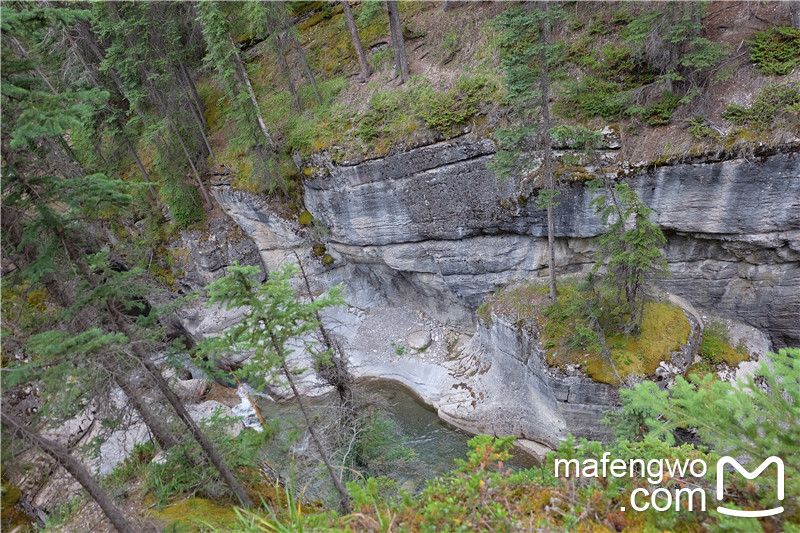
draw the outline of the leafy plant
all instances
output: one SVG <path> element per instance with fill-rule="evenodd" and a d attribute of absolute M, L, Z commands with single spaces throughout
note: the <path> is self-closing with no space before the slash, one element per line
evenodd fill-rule
<path fill-rule="evenodd" d="M 686 119 L 686 121 L 689 125 L 689 131 L 693 138 L 698 139 L 702 139 L 719 135 L 718 133 L 707 125 L 703 117 L 694 117 Z"/>

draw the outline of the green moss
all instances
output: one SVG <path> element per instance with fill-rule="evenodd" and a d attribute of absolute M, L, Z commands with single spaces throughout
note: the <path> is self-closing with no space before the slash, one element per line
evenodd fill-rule
<path fill-rule="evenodd" d="M 476 313 L 479 319 L 484 323 L 490 326 L 493 322 L 491 315 L 492 306 L 491 302 L 487 301 L 482 304 L 477 308 Z"/>
<path fill-rule="evenodd" d="M 618 336 L 610 337 L 606 340 L 612 348 L 612 357 L 621 376 L 631 375 L 648 376 L 653 374 L 661 362 L 671 359 L 671 353 L 687 343 L 692 329 L 683 309 L 666 304 L 650 302 L 646 304 L 639 336 Z M 598 373 L 596 378 L 590 374 L 595 380 L 613 383 L 616 379 L 610 366 L 605 360 L 600 359 L 606 365 L 599 365 L 603 368 L 595 367 Z"/>
<path fill-rule="evenodd" d="M 167 522 L 167 529 L 176 533 L 197 531 L 201 527 L 211 526 L 225 530 L 231 530 L 239 524 L 237 514 L 233 505 L 223 506 L 204 498 L 189 498 L 189 499 L 176 503 L 153 513 L 156 517 Z"/>
<path fill-rule="evenodd" d="M 325 265 L 329 265 L 333 264 L 335 260 L 332 255 L 328 254 L 325 254 L 322 258 L 322 263 Z"/>
<path fill-rule="evenodd" d="M 298 222 L 303 226 L 307 226 L 311 224 L 313 220 L 313 216 L 311 214 L 308 210 L 304 210 L 299 216 L 298 218 Z"/>
<path fill-rule="evenodd" d="M 579 365 L 595 381 L 612 384 L 619 384 L 611 364 L 604 356 L 595 332 L 582 318 L 586 295 L 573 286 L 562 284 L 559 288 L 559 296 L 554 304 L 547 306 L 543 295 L 539 297 L 541 333 L 540 339 L 545 350 L 546 361 L 552 366 L 562 368 L 568 365 Z M 637 336 L 609 335 L 606 339 L 615 366 L 621 376 L 635 375 L 642 376 L 652 375 L 658 367 L 660 362 L 671 359 L 671 353 L 687 343 L 692 328 L 684 312 L 679 308 L 661 303 L 648 302 L 645 306 L 640 332 Z M 547 286 L 540 288 L 546 295 Z"/>
<path fill-rule="evenodd" d="M 745 349 L 731 346 L 727 329 L 725 325 L 719 322 L 715 322 L 708 325 L 703 332 L 703 338 L 698 352 L 701 357 L 709 363 L 714 364 L 726 363 L 732 366 L 736 366 L 743 361 L 747 360 L 748 355 Z"/>
<path fill-rule="evenodd" d="M 317 243 L 312 246 L 312 250 L 315 256 L 320 257 L 321 257 L 325 254 L 326 250 L 326 246 L 325 245 L 320 243 Z"/>

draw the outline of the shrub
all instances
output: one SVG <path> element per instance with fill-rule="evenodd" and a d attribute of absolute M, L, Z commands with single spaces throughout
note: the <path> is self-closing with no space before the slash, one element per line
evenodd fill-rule
<path fill-rule="evenodd" d="M 573 115 L 575 110 L 583 113 L 587 118 L 600 117 L 607 120 L 611 120 L 620 116 L 627 104 L 630 93 L 622 88 L 617 82 L 607 81 L 599 77 L 589 76 L 568 91 L 568 97 L 565 106 L 558 106 L 561 113 Z M 569 108 L 573 109 L 572 114 Z"/>
<path fill-rule="evenodd" d="M 178 227 L 184 228 L 205 218 L 199 194 L 196 189 L 181 182 L 179 177 L 173 177 L 163 180 L 161 186 L 160 191 Z"/>
<path fill-rule="evenodd" d="M 768 128 L 779 115 L 788 110 L 800 105 L 800 87 L 796 84 L 790 83 L 783 85 L 771 84 L 764 87 L 750 107 L 745 108 L 736 104 L 730 104 L 721 115 L 726 119 L 737 125 L 741 126 L 750 124 L 758 128 Z"/>
<path fill-rule="evenodd" d="M 456 87 L 444 93 L 437 93 L 429 89 L 421 92 L 420 97 L 414 104 L 414 112 L 431 128 L 439 131 L 446 136 L 450 136 L 455 133 L 457 128 L 478 112 L 478 107 L 481 102 L 489 93 L 491 89 L 486 78 L 462 76 L 456 83 Z"/>
<path fill-rule="evenodd" d="M 750 41 L 751 51 L 751 61 L 758 65 L 763 75 L 786 75 L 800 63 L 800 30 L 789 26 L 770 27 L 768 30 L 757 33 L 754 41 Z"/>
<path fill-rule="evenodd" d="M 648 106 L 642 107 L 635 107 L 628 110 L 630 114 L 635 115 L 641 120 L 646 122 L 651 125 L 661 125 L 668 124 L 673 113 L 681 102 L 681 97 L 669 91 L 664 90 L 659 100 Z"/>

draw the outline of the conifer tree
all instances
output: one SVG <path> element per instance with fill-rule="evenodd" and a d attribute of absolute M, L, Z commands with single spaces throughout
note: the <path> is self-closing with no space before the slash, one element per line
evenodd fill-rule
<path fill-rule="evenodd" d="M 349 2 L 349 0 L 341 0 L 340 2 L 343 8 L 343 12 L 350 34 L 359 65 L 360 73 L 359 81 L 363 83 L 368 79 L 372 72 L 372 70 L 367 60 L 357 29 Z"/>
<path fill-rule="evenodd" d="M 555 127 L 550 118 L 550 87 L 555 74 L 550 67 L 555 46 L 549 42 L 552 23 L 564 16 L 560 6 L 551 6 L 546 1 L 504 12 L 499 18 L 499 25 L 505 30 L 501 41 L 506 50 L 501 65 L 506 73 L 506 85 L 509 91 L 508 100 L 514 103 L 516 118 L 520 124 L 513 130 L 499 130 L 495 136 L 499 146 L 492 168 L 502 180 L 513 174 L 522 173 L 523 182 L 534 179 L 539 192 L 536 205 L 547 212 L 548 260 L 550 298 L 553 302 L 556 297 L 555 232 L 554 210 L 557 205 L 555 199 L 559 193 L 553 171 L 551 130 Z M 542 158 L 537 167 L 532 173 L 533 159 L 530 154 L 535 147 L 542 151 Z M 530 34 L 532 26 L 537 29 L 535 40 Z"/>
<path fill-rule="evenodd" d="M 396 0 L 386 0 L 390 29 L 391 40 L 394 52 L 396 71 L 401 78 L 401 83 L 405 83 L 409 77 L 409 67 L 404 42 L 402 25 L 399 14 L 399 8 Z"/>
<path fill-rule="evenodd" d="M 594 278 L 602 267 L 606 270 L 600 282 L 611 289 L 618 314 L 628 317 L 624 329 L 626 333 L 637 331 L 641 323 L 644 305 L 644 290 L 646 281 L 651 278 L 666 274 L 667 264 L 661 249 L 666 243 L 666 239 L 658 226 L 648 219 L 653 212 L 643 204 L 636 193 L 625 183 L 617 184 L 612 187 L 601 179 L 590 182 L 590 190 L 596 193 L 601 185 L 606 184 L 608 195 L 597 195 L 590 203 L 609 230 L 599 238 L 600 246 L 592 272 Z"/>
<path fill-rule="evenodd" d="M 247 310 L 242 320 L 227 330 L 221 337 L 207 340 L 204 349 L 211 352 L 230 351 L 252 351 L 253 353 L 241 370 L 235 372 L 242 379 L 246 379 L 261 391 L 271 380 L 282 374 L 289 386 L 304 417 L 313 441 L 339 496 L 339 502 L 343 512 L 350 512 L 349 494 L 334 469 L 328 452 L 325 448 L 310 417 L 296 384 L 294 373 L 286 359 L 293 352 L 287 346 L 288 340 L 300 338 L 319 327 L 318 312 L 328 306 L 342 304 L 341 289 L 335 286 L 325 295 L 307 303 L 300 301 L 291 286 L 290 280 L 298 271 L 296 267 L 287 265 L 277 272 L 272 272 L 269 279 L 260 286 L 252 277 L 260 272 L 256 266 L 238 266 L 228 267 L 228 275 L 207 286 L 209 297 L 208 306 L 217 303 L 228 309 L 243 308 Z M 324 364 L 329 360 L 330 350 L 315 354 L 317 365 Z M 306 349 L 313 350 L 308 344 Z"/>
<path fill-rule="evenodd" d="M 259 167 L 253 171 L 257 182 L 266 176 L 270 188 L 277 186 L 287 198 L 289 194 L 279 173 L 273 171 L 274 161 L 274 153 L 276 146 L 268 130 L 250 79 L 240 53 L 231 35 L 231 26 L 218 2 L 203 2 L 197 5 L 198 16 L 197 21 L 201 24 L 208 51 L 205 60 L 213 66 L 216 71 L 216 76 L 225 91 L 226 97 L 230 102 L 234 113 L 233 117 L 239 128 L 239 138 L 254 149 Z"/>
<path fill-rule="evenodd" d="M 95 479 L 69 452 L 66 448 L 30 430 L 25 424 L 3 410 L 0 414 L 0 420 L 11 434 L 15 434 L 41 450 L 66 469 L 80 484 L 98 504 L 103 512 L 119 533 L 135 533 L 135 529 L 130 524 L 108 494 L 103 490 Z"/>
<path fill-rule="evenodd" d="M 785 348 L 776 353 L 767 353 L 755 371 L 734 384 L 716 378 L 712 373 L 701 379 L 691 374 L 688 381 L 679 376 L 671 389 L 661 390 L 655 382 L 647 381 L 638 384 L 635 389 L 621 389 L 623 409 L 620 414 L 609 416 L 618 439 L 657 438 L 671 444 L 676 441 L 676 432 L 680 429 L 695 428 L 702 442 L 712 446 L 717 452 L 750 463 L 743 463 L 751 471 L 769 457 L 776 456 L 784 461 L 785 498 L 782 505 L 787 509 L 778 517 L 790 523 L 800 517 L 800 464 L 797 460 L 797 446 L 800 441 L 800 348 Z M 762 474 L 750 482 L 748 492 L 754 493 L 772 508 L 775 501 L 775 475 Z"/>
<path fill-rule="evenodd" d="M 106 266 L 101 255 L 86 252 L 96 245 L 90 230 L 91 223 L 99 217 L 116 215 L 130 204 L 131 197 L 123 190 L 124 184 L 98 173 L 74 177 L 51 160 L 52 140 L 81 125 L 81 117 L 104 105 L 108 95 L 96 89 L 81 91 L 49 91 L 39 78 L 30 78 L 28 72 L 36 70 L 29 59 L 24 58 L 9 69 L 3 69 L 2 87 L 3 105 L 6 112 L 2 139 L 3 153 L 3 215 L 14 213 L 22 217 L 17 233 L 18 241 L 12 252 L 26 252 L 28 243 L 37 243 L 24 271 L 25 282 L 30 283 L 77 274 L 78 288 L 72 308 L 78 310 L 89 304 L 102 323 L 103 334 L 89 328 L 76 338 L 85 341 L 81 348 L 86 353 L 97 353 L 101 368 L 114 378 L 127 395 L 134 391 L 118 376 L 123 376 L 131 369 L 130 362 L 118 365 L 107 355 L 111 345 L 126 342 L 128 347 L 120 352 L 129 354 L 146 372 L 231 490 L 244 505 L 251 506 L 252 502 L 156 367 L 143 343 L 147 336 L 124 312 L 140 299 L 139 286 L 130 282 L 131 272 L 119 272 Z M 32 24 L 68 19 L 73 22 L 87 12 L 77 15 L 65 9 L 48 18 L 48 11 L 35 10 L 31 13 L 4 13 L 4 28 L 21 35 Z M 63 332 L 50 334 L 49 339 L 58 339 L 55 356 L 63 359 L 67 339 Z M 171 438 L 167 431 L 159 436 L 159 441 L 168 446 Z M 3 229 L 16 229 L 4 219 Z"/>

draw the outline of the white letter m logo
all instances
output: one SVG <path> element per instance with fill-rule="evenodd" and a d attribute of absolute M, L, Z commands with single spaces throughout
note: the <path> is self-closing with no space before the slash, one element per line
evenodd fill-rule
<path fill-rule="evenodd" d="M 724 496 L 723 492 L 724 476 L 724 465 L 729 464 L 747 479 L 751 480 L 755 478 L 765 470 L 770 464 L 774 463 L 777 468 L 777 496 L 779 500 L 784 500 L 784 465 L 782 460 L 776 456 L 772 456 L 767 459 L 751 473 L 749 472 L 734 459 L 727 456 L 720 458 L 717 464 L 717 481 L 716 500 L 722 500 Z M 776 515 L 782 513 L 785 509 L 781 506 L 776 508 L 756 511 L 747 511 L 731 509 L 720 506 L 716 510 L 722 514 L 740 517 L 762 517 Z"/>

